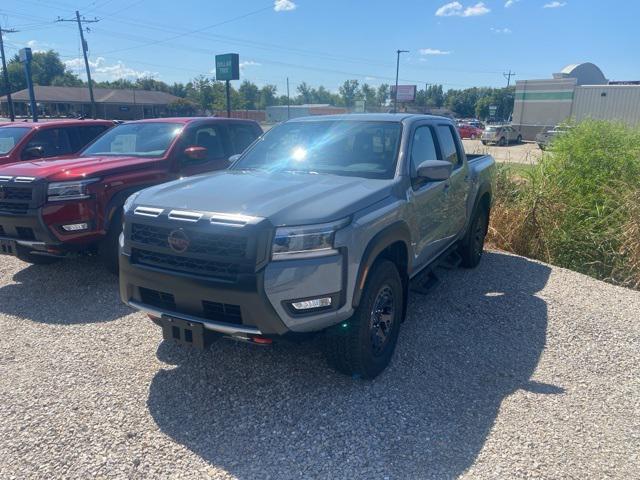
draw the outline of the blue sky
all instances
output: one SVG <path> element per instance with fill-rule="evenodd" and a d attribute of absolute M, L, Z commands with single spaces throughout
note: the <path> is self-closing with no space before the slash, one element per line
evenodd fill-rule
<path fill-rule="evenodd" d="M 0 26 L 21 31 L 4 36 L 9 56 L 26 45 L 36 50 L 56 49 L 72 70 L 84 76 L 77 26 L 73 23 L 54 23 L 56 17 L 72 18 L 76 8 L 88 18 L 99 18 L 100 22 L 88 25 L 91 30 L 87 35 L 94 78 L 101 80 L 148 75 L 167 82 L 186 81 L 200 74 L 210 74 L 217 53 L 239 52 L 242 65 L 241 76 L 260 84 L 273 83 L 285 94 L 285 79 L 289 76 L 292 88 L 303 80 L 314 86 L 323 85 L 334 92 L 345 79 L 354 79 L 374 85 L 392 82 L 395 72 L 395 49 L 411 50 L 401 58 L 401 83 L 443 83 L 446 89 L 474 86 L 503 86 L 506 82 L 502 73 L 510 69 L 518 74 L 515 79 L 547 78 L 568 63 L 591 61 L 601 67 L 608 78 L 619 80 L 640 80 L 640 39 L 637 33 L 640 2 L 628 0 L 458 0 L 185 0 L 181 2 L 160 0 L 2 0 L 0 7 Z"/>

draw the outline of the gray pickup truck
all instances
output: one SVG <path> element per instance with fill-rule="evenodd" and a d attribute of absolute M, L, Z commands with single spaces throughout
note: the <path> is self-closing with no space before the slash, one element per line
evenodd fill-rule
<path fill-rule="evenodd" d="M 278 125 L 251 145 L 228 170 L 175 181 L 143 190 L 126 200 L 120 259 L 120 291 L 123 302 L 144 312 L 163 329 L 164 339 L 205 349 L 219 335 L 260 344 L 322 332 L 328 362 L 341 373 L 373 379 L 388 365 L 396 346 L 400 326 L 406 315 L 410 280 L 423 272 L 430 272 L 441 259 L 456 257 L 464 267 L 474 267 L 480 261 L 490 213 L 494 161 L 490 156 L 466 155 L 454 124 L 448 118 L 400 114 L 367 114 L 300 118 Z"/>

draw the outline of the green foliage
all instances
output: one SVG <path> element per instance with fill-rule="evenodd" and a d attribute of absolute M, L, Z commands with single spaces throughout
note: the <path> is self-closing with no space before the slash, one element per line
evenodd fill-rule
<path fill-rule="evenodd" d="M 586 121 L 571 128 L 553 142 L 551 151 L 523 177 L 503 173 L 499 176 L 492 236 L 497 246 L 568 268 L 618 284 L 640 288 L 640 181 L 640 129 L 603 121 Z"/>
<path fill-rule="evenodd" d="M 50 50 L 46 52 L 37 52 L 33 53 L 31 69 L 32 69 L 32 77 L 34 84 L 47 86 L 49 85 L 78 86 L 82 84 L 81 80 L 71 72 L 67 71 L 57 52 Z M 23 65 L 16 54 L 7 64 L 7 69 L 12 92 L 27 88 Z"/>

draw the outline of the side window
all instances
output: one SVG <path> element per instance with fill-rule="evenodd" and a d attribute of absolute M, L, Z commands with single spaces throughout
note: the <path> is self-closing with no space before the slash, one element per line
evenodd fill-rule
<path fill-rule="evenodd" d="M 443 159 L 449 161 L 454 165 L 458 165 L 461 159 L 457 149 L 457 147 L 451 127 L 446 125 L 438 125 L 438 134 L 442 151 Z"/>
<path fill-rule="evenodd" d="M 233 145 L 235 155 L 241 153 L 259 136 L 257 131 L 250 125 L 240 124 L 230 124 L 228 127 Z"/>
<path fill-rule="evenodd" d="M 75 133 L 75 140 L 74 151 L 79 151 L 91 142 L 97 137 L 109 128 L 104 125 L 90 125 L 86 126 L 72 127 Z M 72 135 L 72 142 L 74 139 Z"/>
<path fill-rule="evenodd" d="M 207 156 L 205 161 L 223 160 L 228 158 L 225 147 L 224 134 L 220 126 L 207 125 L 198 127 L 188 133 L 186 145 L 187 147 L 194 146 L 200 146 L 207 149 Z"/>
<path fill-rule="evenodd" d="M 43 150 L 43 157 L 52 157 L 61 155 L 65 155 L 73 153 L 72 146 L 67 131 L 63 128 L 50 128 L 48 129 L 43 129 L 36 133 L 26 146 L 24 150 L 25 151 L 33 147 L 41 147 Z"/>
<path fill-rule="evenodd" d="M 411 174 L 414 178 L 417 171 L 417 167 L 423 162 L 429 160 L 437 160 L 438 156 L 432 129 L 428 126 L 421 126 L 416 129 L 414 133 L 411 151 L 410 163 L 411 167 Z"/>

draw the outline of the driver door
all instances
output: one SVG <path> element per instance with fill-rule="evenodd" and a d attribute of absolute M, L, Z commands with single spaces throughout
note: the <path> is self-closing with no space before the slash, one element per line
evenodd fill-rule
<path fill-rule="evenodd" d="M 423 124 L 416 127 L 413 133 L 410 148 L 410 163 L 411 187 L 408 193 L 409 203 L 409 220 L 412 230 L 412 236 L 415 240 L 413 246 L 415 256 L 414 261 L 414 268 L 419 269 L 444 247 L 448 237 L 446 196 L 448 185 L 448 181 L 430 181 L 417 177 L 417 167 L 426 160 L 441 160 L 442 158 L 435 131 L 431 125 Z"/>
<path fill-rule="evenodd" d="M 229 166 L 228 158 L 233 154 L 229 139 L 227 128 L 223 125 L 211 123 L 192 127 L 189 131 L 185 132 L 183 145 L 179 155 L 180 174 L 184 176 L 189 176 L 224 169 Z M 206 149 L 206 156 L 202 159 L 193 159 L 184 154 L 184 150 L 190 147 L 202 147 Z"/>

